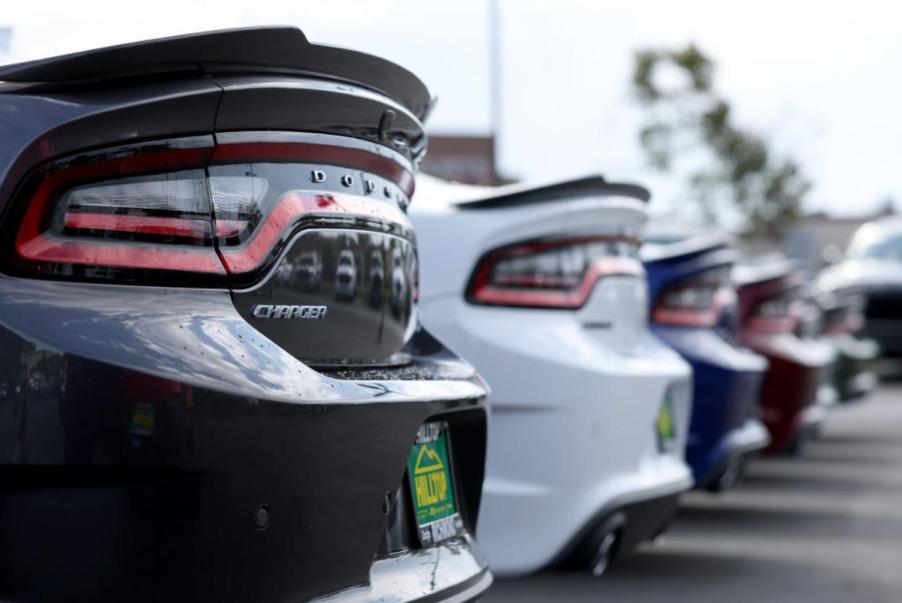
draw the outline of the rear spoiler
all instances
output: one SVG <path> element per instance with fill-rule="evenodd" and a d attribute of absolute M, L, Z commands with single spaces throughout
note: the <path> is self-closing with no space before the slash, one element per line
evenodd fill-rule
<path fill-rule="evenodd" d="M 751 286 L 773 281 L 784 280 L 786 289 L 801 283 L 801 280 L 797 273 L 797 264 L 792 260 L 785 258 L 769 259 L 757 264 L 745 264 L 737 265 L 733 271 L 733 280 L 737 287 Z"/>
<path fill-rule="evenodd" d="M 495 209 L 517 207 L 563 200 L 571 200 L 576 197 L 605 196 L 625 196 L 647 203 L 650 198 L 650 192 L 640 185 L 607 182 L 600 174 L 580 178 L 541 185 L 513 185 L 497 188 L 478 198 L 454 202 L 455 206 L 461 209 Z"/>
<path fill-rule="evenodd" d="M 733 240 L 729 235 L 717 233 L 718 234 L 694 236 L 677 242 L 665 244 L 649 244 L 647 240 L 642 250 L 642 261 L 649 262 L 666 261 L 676 259 L 682 259 L 696 254 L 707 253 L 717 250 L 722 250 L 726 252 L 718 255 L 723 259 L 723 263 L 735 263 L 739 258 L 739 252 L 732 248 Z"/>
<path fill-rule="evenodd" d="M 310 43 L 300 29 L 276 26 L 225 30 L 171 37 L 114 46 L 10 65 L 0 66 L 0 82 L 42 84 L 44 88 L 128 78 L 185 73 L 221 73 L 307 75 L 344 82 L 373 90 L 397 102 L 423 121 L 433 104 L 428 90 L 415 75 L 396 64 L 380 58 L 350 50 Z"/>

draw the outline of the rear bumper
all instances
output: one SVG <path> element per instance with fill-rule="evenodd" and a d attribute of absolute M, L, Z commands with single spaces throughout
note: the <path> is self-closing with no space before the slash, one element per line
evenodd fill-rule
<path fill-rule="evenodd" d="M 314 603 L 360 603 L 386 600 L 400 603 L 417 602 L 430 602 L 461 603 L 473 600 L 482 594 L 491 586 L 493 578 L 471 537 L 451 541 L 420 552 L 378 560 L 373 564 L 368 585 L 351 588 L 341 592 L 314 599 Z"/>
<path fill-rule="evenodd" d="M 686 454 L 696 482 L 696 486 L 703 487 L 739 457 L 764 448 L 769 442 L 769 436 L 758 418 L 761 383 L 767 366 L 766 360 L 761 356 L 727 341 L 712 329 L 658 326 L 654 332 L 676 350 L 693 366 L 693 395 L 692 416 Z"/>
<path fill-rule="evenodd" d="M 509 575 L 529 573 L 553 563 L 595 518 L 637 502 L 681 493 L 692 486 L 691 472 L 683 459 L 691 400 L 689 366 L 671 350 L 646 333 L 631 351 L 623 353 L 601 341 L 598 332 L 583 327 L 569 312 L 471 307 L 454 298 L 426 304 L 423 320 L 454 348 L 475 364 L 492 385 L 489 449 L 478 539 L 495 573 Z M 669 392 L 672 398 L 677 439 L 665 453 L 660 450 L 655 431 L 656 418 Z"/>
<path fill-rule="evenodd" d="M 781 450 L 790 443 L 798 431 L 804 428 L 807 421 L 821 420 L 825 415 L 819 410 L 812 410 L 810 418 L 806 416 L 808 408 L 829 397 L 828 390 L 836 355 L 834 348 L 828 342 L 820 340 L 804 340 L 790 334 L 748 336 L 746 343 L 754 350 L 767 358 L 769 365 L 761 391 L 762 420 L 770 433 L 771 442 L 767 450 L 771 452 Z"/>
<path fill-rule="evenodd" d="M 0 477 L 0 600 L 208 600 L 241 601 L 300 600 L 410 573 L 411 579 L 395 594 L 406 601 L 453 591 L 470 580 L 469 593 L 491 579 L 472 539 L 466 541 L 470 564 L 439 564 L 433 592 L 424 592 L 412 564 L 373 562 L 386 531 L 386 508 L 402 482 L 417 428 L 429 419 L 448 421 L 458 505 L 469 533 L 475 532 L 484 470 L 486 428 L 485 386 L 472 369 L 423 333 L 412 364 L 402 369 L 330 376 L 310 369 L 255 332 L 235 311 L 226 291 L 181 291 L 17 281 L 0 276 L 0 347 L 5 351 L 0 360 Z M 438 551 L 414 549 L 411 555 L 428 557 Z"/>
<path fill-rule="evenodd" d="M 716 480 L 730 465 L 765 449 L 770 444 L 770 435 L 761 421 L 756 418 L 750 418 L 740 427 L 735 429 L 728 433 L 715 449 L 708 462 L 703 473 L 697 473 L 695 485 L 699 488 L 706 487 Z"/>

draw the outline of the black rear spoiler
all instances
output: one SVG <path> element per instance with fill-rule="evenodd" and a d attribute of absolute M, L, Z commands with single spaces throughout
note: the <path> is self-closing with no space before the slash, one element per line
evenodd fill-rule
<path fill-rule="evenodd" d="M 541 185 L 515 185 L 500 187 L 479 198 L 456 202 L 455 205 L 461 209 L 483 209 L 506 208 L 563 200 L 571 200 L 577 197 L 600 196 L 625 196 L 647 203 L 650 198 L 650 192 L 642 186 L 631 184 L 607 182 L 600 174 L 580 178 Z"/>
<path fill-rule="evenodd" d="M 0 66 L 0 81 L 55 86 L 157 75 L 185 73 L 264 73 L 314 76 L 357 85 L 380 93 L 397 102 L 422 121 L 428 114 L 432 101 L 428 90 L 416 76 L 395 63 L 356 51 L 310 43 L 300 29 L 276 26 L 225 30 L 171 37 L 120 45 L 10 65 Z"/>
<path fill-rule="evenodd" d="M 740 256 L 739 251 L 731 247 L 734 242 L 731 237 L 722 233 L 715 233 L 693 236 L 677 242 L 665 244 L 649 244 L 647 238 L 643 247 L 642 258 L 644 262 L 668 261 L 676 258 L 681 259 L 691 255 L 710 252 L 717 250 L 724 250 L 728 252 L 720 255 L 725 258 L 732 258 L 729 263 L 734 263 Z"/>

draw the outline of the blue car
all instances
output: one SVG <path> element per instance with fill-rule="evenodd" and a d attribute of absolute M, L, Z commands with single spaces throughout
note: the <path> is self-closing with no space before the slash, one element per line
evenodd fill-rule
<path fill-rule="evenodd" d="M 738 256 L 727 238 L 719 237 L 695 237 L 660 245 L 650 245 L 643 249 L 643 259 L 648 275 L 651 326 L 655 334 L 681 354 L 693 367 L 693 406 L 686 455 L 694 475 L 696 487 L 715 492 L 729 488 L 737 482 L 747 457 L 769 445 L 769 436 L 758 416 L 759 390 L 768 363 L 763 357 L 739 346 L 733 323 L 735 296 L 730 277 L 732 267 Z"/>

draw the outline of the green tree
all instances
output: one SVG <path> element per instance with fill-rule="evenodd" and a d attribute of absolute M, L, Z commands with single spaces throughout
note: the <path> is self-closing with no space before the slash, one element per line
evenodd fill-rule
<path fill-rule="evenodd" d="M 690 194 L 697 201 L 708 220 L 715 223 L 724 210 L 735 210 L 744 220 L 744 234 L 753 238 L 778 240 L 799 216 L 802 202 L 810 187 L 797 162 L 790 158 L 776 157 L 763 136 L 737 126 L 730 105 L 713 86 L 714 65 L 710 58 L 693 44 L 678 50 L 642 50 L 636 53 L 632 84 L 633 92 L 645 112 L 645 120 L 639 132 L 640 143 L 650 164 L 657 169 L 667 172 L 679 168 L 688 174 L 687 183 Z"/>

